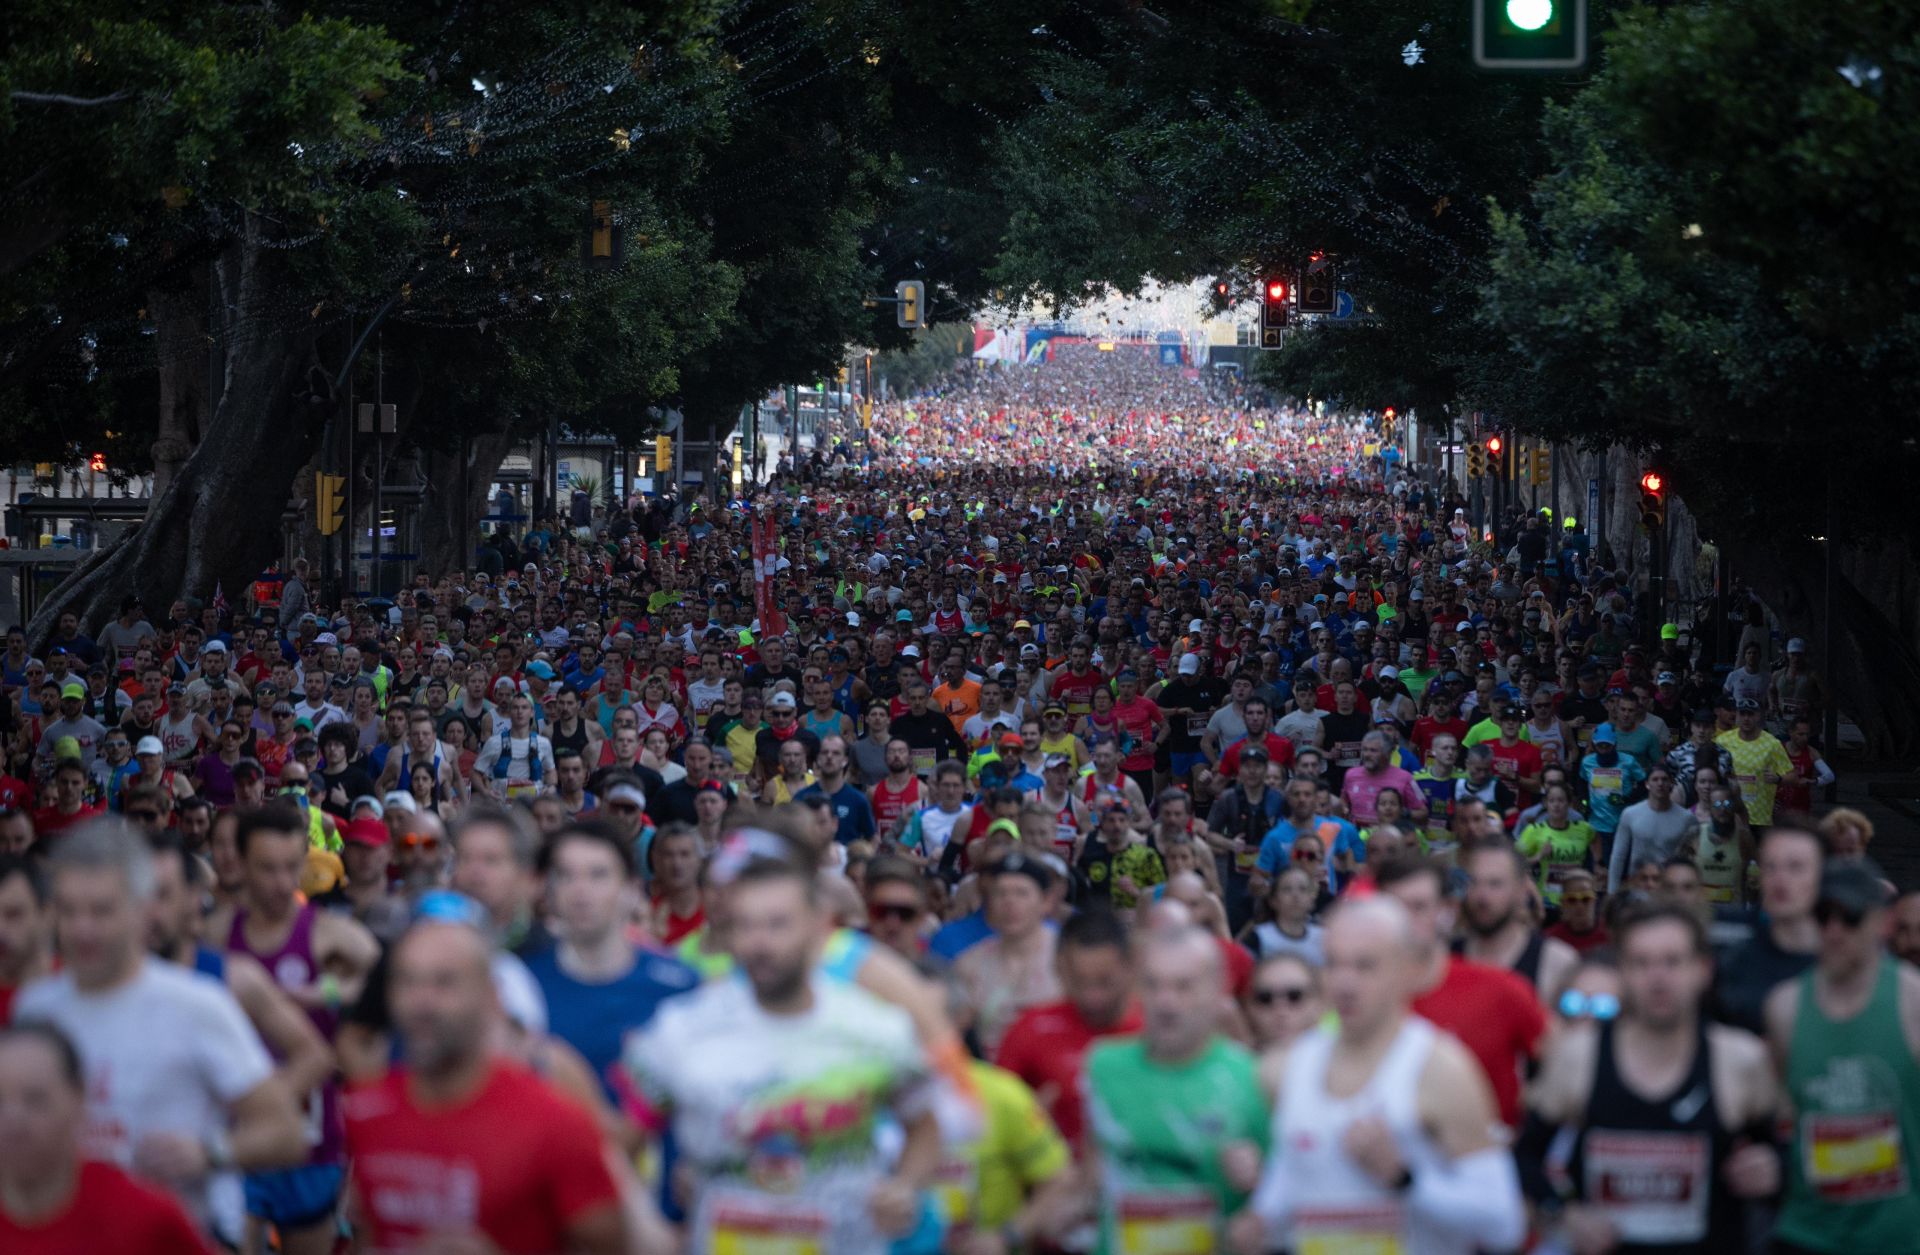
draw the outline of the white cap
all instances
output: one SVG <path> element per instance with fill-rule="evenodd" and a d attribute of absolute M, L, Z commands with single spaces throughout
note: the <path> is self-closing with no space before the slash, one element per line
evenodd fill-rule
<path fill-rule="evenodd" d="M 1791 638 L 1786 645 L 1786 652 L 1790 654 L 1803 653 L 1806 651 L 1806 644 L 1803 638 Z"/>
<path fill-rule="evenodd" d="M 380 799 L 372 795 L 362 795 L 353 799 L 349 806 L 349 815 L 353 815 L 363 807 L 370 808 L 374 818 L 384 818 L 385 809 Z"/>
<path fill-rule="evenodd" d="M 1186 653 L 1181 656 L 1178 665 L 1179 674 L 1186 675 L 1198 674 L 1200 667 L 1200 659 L 1196 654 Z"/>
<path fill-rule="evenodd" d="M 1187 630 L 1190 632 L 1196 632 L 1202 630 L 1204 626 L 1203 619 L 1195 618 L 1190 621 Z"/>
<path fill-rule="evenodd" d="M 403 790 L 393 790 L 386 793 L 384 797 L 384 805 L 386 809 L 397 810 L 409 814 L 419 814 L 419 808 L 417 802 L 410 793 Z"/>
<path fill-rule="evenodd" d="M 644 792 L 633 784 L 621 783 L 610 787 L 605 794 L 606 800 L 626 802 L 645 809 L 646 801 Z"/>
<path fill-rule="evenodd" d="M 207 641 L 203 647 L 203 651 L 211 653 L 224 653 L 228 652 L 228 648 L 225 642 L 217 638 Z"/>
<path fill-rule="evenodd" d="M 134 751 L 135 755 L 154 754 L 164 754 L 165 750 L 163 742 L 156 736 L 149 735 L 141 738 L 136 745 Z"/>

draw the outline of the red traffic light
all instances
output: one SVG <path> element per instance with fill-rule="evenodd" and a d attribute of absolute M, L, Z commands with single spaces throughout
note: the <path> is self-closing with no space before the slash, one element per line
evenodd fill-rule
<path fill-rule="evenodd" d="M 1498 435 L 1487 438 L 1486 447 L 1489 454 L 1498 457 L 1504 448 L 1504 440 Z"/>
<path fill-rule="evenodd" d="M 1230 284 L 1225 280 L 1218 280 L 1214 285 L 1214 292 L 1217 297 L 1224 300 L 1230 295 Z"/>
<path fill-rule="evenodd" d="M 96 452 L 89 457 L 89 470 L 93 472 L 105 472 L 108 468 L 104 453 Z"/>
<path fill-rule="evenodd" d="M 1268 282 L 1266 286 L 1266 296 L 1269 301 L 1283 301 L 1287 299 L 1288 293 L 1288 286 L 1284 280 L 1275 279 Z"/>
<path fill-rule="evenodd" d="M 1396 416 L 1396 411 L 1394 407 L 1389 406 L 1385 408 L 1383 416 L 1387 421 L 1392 421 Z"/>
<path fill-rule="evenodd" d="M 1660 494 L 1664 489 L 1664 477 L 1656 471 L 1650 471 L 1642 475 L 1640 482 L 1643 491 L 1652 494 Z"/>

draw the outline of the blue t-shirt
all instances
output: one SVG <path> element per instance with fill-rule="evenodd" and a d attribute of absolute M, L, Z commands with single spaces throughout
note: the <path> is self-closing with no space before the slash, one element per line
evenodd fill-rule
<path fill-rule="evenodd" d="M 1365 847 L 1356 828 L 1347 820 L 1334 816 L 1315 816 L 1310 830 L 1320 837 L 1326 850 L 1328 867 L 1341 854 L 1350 853 L 1356 862 L 1365 862 Z M 1271 877 L 1290 864 L 1293 843 L 1301 833 L 1284 815 L 1262 840 L 1256 861 L 1256 868 Z"/>
<path fill-rule="evenodd" d="M 993 930 L 987 922 L 984 906 L 965 917 L 947 923 L 937 930 L 929 940 L 928 951 L 936 957 L 950 961 L 994 935 Z"/>
<path fill-rule="evenodd" d="M 856 840 L 870 839 L 877 834 L 877 824 L 869 801 L 865 794 L 850 783 L 844 783 L 839 790 L 827 796 L 837 818 L 836 839 L 842 846 Z M 794 795 L 795 801 L 811 795 L 824 795 L 824 790 L 816 783 L 800 790 Z"/>
<path fill-rule="evenodd" d="M 549 1031 L 577 1050 L 593 1070 L 610 1102 L 619 1103 L 612 1081 L 626 1034 L 647 1024 L 665 999 L 696 989 L 701 979 L 691 966 L 662 953 L 639 947 L 633 967 L 619 979 L 602 983 L 583 983 L 561 969 L 557 946 L 526 958 L 525 963 L 544 993 L 547 1004 Z"/>

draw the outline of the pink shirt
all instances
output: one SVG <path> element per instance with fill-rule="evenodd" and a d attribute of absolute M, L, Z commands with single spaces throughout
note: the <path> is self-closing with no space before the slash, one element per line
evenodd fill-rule
<path fill-rule="evenodd" d="M 1377 799 L 1383 789 L 1391 788 L 1397 790 L 1404 802 L 1411 798 L 1415 787 L 1412 775 L 1398 766 L 1386 765 L 1378 773 L 1370 774 L 1360 768 L 1352 768 L 1347 771 L 1342 788 L 1342 797 L 1347 802 L 1352 822 L 1357 826 L 1365 827 L 1377 820 Z"/>

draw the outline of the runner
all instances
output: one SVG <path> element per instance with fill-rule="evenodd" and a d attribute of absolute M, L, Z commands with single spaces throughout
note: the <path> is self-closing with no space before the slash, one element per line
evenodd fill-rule
<path fill-rule="evenodd" d="M 1532 924 L 1526 873 L 1520 851 L 1496 841 L 1484 843 L 1468 850 L 1461 864 L 1470 882 L 1462 901 L 1461 918 L 1466 930 L 1455 951 L 1472 961 L 1514 972 L 1534 988 L 1543 1004 L 1552 1005 L 1579 961 L 1573 947 L 1545 935 Z"/>
<path fill-rule="evenodd" d="M 1584 1019 L 1557 1036 L 1529 1096 L 1533 1121 L 1517 1149 L 1529 1195 L 1542 1215 L 1558 1222 L 1566 1246 L 1577 1251 L 1714 1252 L 1747 1249 L 1742 1201 L 1772 1197 L 1781 1179 L 1780 1155 L 1771 1142 L 1779 1091 L 1763 1043 L 1747 1032 L 1706 1022 L 1700 1006 L 1711 980 L 1711 956 L 1700 916 L 1677 904 L 1652 904 L 1631 910 L 1616 928 L 1622 994 L 1617 1019 Z"/>
<path fill-rule="evenodd" d="M 1342 906 L 1329 925 L 1327 986 L 1340 1028 L 1313 1028 L 1289 1048 L 1279 1086 L 1271 1136 L 1272 1150 L 1248 1209 L 1234 1219 L 1234 1248 L 1253 1254 L 1281 1244 L 1299 1252 L 1402 1249 L 1422 1255 L 1517 1247 L 1526 1223 L 1512 1157 L 1490 1134 L 1495 1107 L 1483 1076 L 1465 1049 L 1411 1012 L 1406 998 L 1427 962 L 1411 914 L 1392 900 L 1377 897 Z"/>
<path fill-rule="evenodd" d="M 731 950 L 746 979 L 715 981 L 664 1008 L 653 1024 L 629 1040 L 624 1059 L 634 1087 L 629 1100 L 642 1124 L 656 1132 L 671 1128 L 695 1187 L 690 1224 L 693 1250 L 763 1250 L 776 1241 L 795 1251 L 884 1252 L 920 1218 L 920 1192 L 930 1184 L 942 1154 L 927 1062 L 907 1015 L 851 986 L 817 974 L 827 924 L 812 868 L 753 854 L 729 877 L 728 907 Z M 891 1168 L 874 1145 L 875 1122 L 887 1113 L 903 1124 L 906 1144 Z"/>
<path fill-rule="evenodd" d="M 1783 1075 L 1794 1118 L 1793 1139 L 1786 1155 L 1786 1190 L 1775 1232 L 1777 1251 L 1909 1253 L 1920 1249 L 1920 1195 L 1914 1191 L 1912 1159 L 1920 1134 L 1920 975 L 1882 951 L 1889 901 L 1877 869 L 1864 862 L 1836 862 L 1821 875 L 1814 907 L 1820 946 L 1816 967 L 1770 993 L 1765 1006 L 1766 1031 L 1776 1065 Z"/>
<path fill-rule="evenodd" d="M 1083 1082 L 1088 1124 L 1083 1170 L 1099 1183 L 1100 1251 L 1118 1254 L 1140 1250 L 1210 1250 L 1218 1247 L 1226 1219 L 1243 1203 L 1254 1165 L 1266 1149 L 1267 1109 L 1251 1055 L 1216 1033 L 1224 972 L 1215 938 L 1195 927 L 1151 930 L 1140 942 L 1139 977 L 1144 1026 L 1138 1038 L 1098 1041 L 1087 1051 Z"/>

